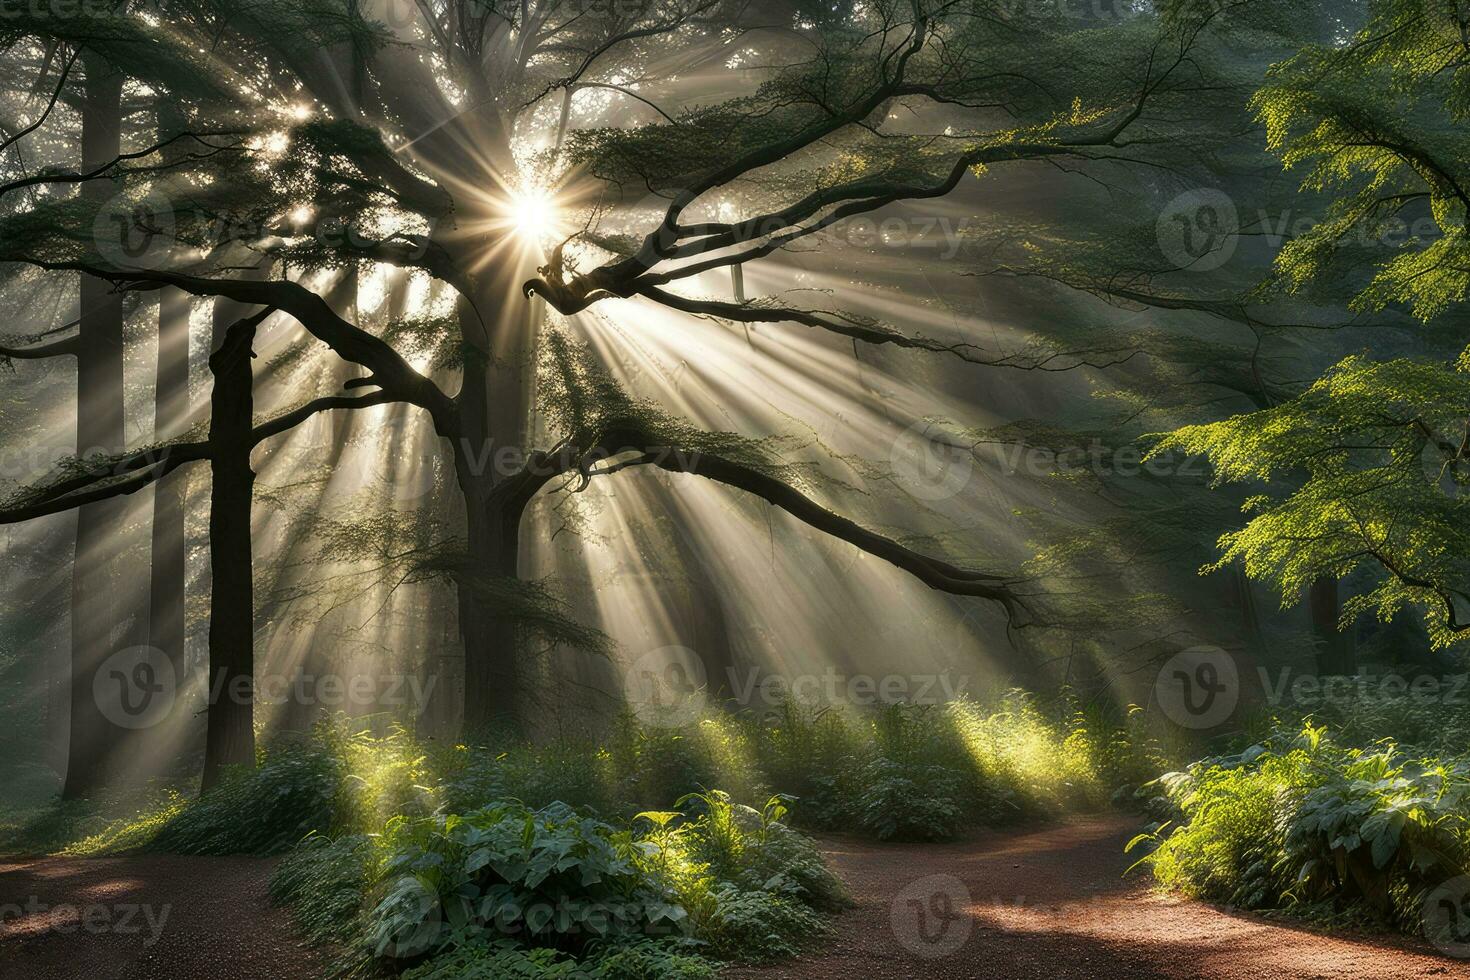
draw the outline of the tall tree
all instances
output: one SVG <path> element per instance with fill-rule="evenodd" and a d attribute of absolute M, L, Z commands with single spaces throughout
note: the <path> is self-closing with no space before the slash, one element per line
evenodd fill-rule
<path fill-rule="evenodd" d="M 118 502 L 100 501 L 78 508 L 72 594 L 72 659 L 68 763 L 64 796 L 86 796 L 104 783 L 107 757 L 116 744 L 120 731 L 98 701 L 112 682 L 97 675 L 119 635 L 124 612 L 117 602 L 119 588 L 115 556 L 122 511 Z M 77 451 L 79 458 L 100 457 L 104 460 L 125 448 L 123 386 L 123 299 L 111 282 L 83 273 L 80 283 L 80 314 L 77 353 Z M 83 171 L 107 166 L 121 155 L 122 74 L 101 53 L 85 56 L 85 80 L 81 107 Z M 109 184 L 91 181 L 82 187 L 83 199 L 95 205 L 110 196 Z"/>

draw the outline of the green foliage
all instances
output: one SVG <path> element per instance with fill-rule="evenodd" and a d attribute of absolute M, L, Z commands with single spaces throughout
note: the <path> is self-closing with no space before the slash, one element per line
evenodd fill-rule
<path fill-rule="evenodd" d="M 965 827 L 1106 805 L 1120 789 L 1135 787 L 1153 777 L 1162 765 L 1163 751 L 1144 726 L 1140 709 L 1119 720 L 1096 708 L 1086 709 L 1068 695 L 1045 712 L 1034 697 L 1015 690 L 988 708 L 967 698 L 941 706 L 892 705 L 870 716 L 846 716 L 831 710 L 811 711 L 788 702 L 762 734 L 756 750 L 773 786 L 795 795 L 794 814 L 801 823 L 828 829 L 858 828 L 880 839 L 944 840 Z"/>
<path fill-rule="evenodd" d="M 941 840 L 953 836 L 964 821 L 959 802 L 961 791 L 959 772 L 941 766 L 901 763 L 881 757 L 869 762 L 858 771 L 856 782 L 868 788 L 867 797 L 857 804 L 858 823 L 864 830 L 882 840 Z"/>
<path fill-rule="evenodd" d="M 1178 811 L 1180 824 L 1139 838 L 1129 846 L 1155 845 L 1140 863 L 1148 865 L 1161 884 L 1188 894 L 1253 909 L 1280 909 L 1310 916 L 1370 920 L 1409 931 L 1419 930 L 1424 896 L 1440 883 L 1470 870 L 1470 761 L 1462 754 L 1445 758 L 1415 758 L 1389 740 L 1367 748 L 1346 748 L 1327 737 L 1326 729 L 1309 724 L 1296 737 L 1283 730 L 1237 755 L 1205 759 L 1159 781 Z"/>
<path fill-rule="evenodd" d="M 823 913 L 842 906 L 846 895 L 811 841 L 784 825 L 784 800 L 772 797 L 760 811 L 731 802 L 727 793 L 713 790 L 679 801 L 680 810 L 643 812 L 626 829 L 576 812 L 562 802 L 536 810 L 509 800 L 463 814 L 390 818 L 380 835 L 307 840 L 280 865 L 273 882 L 273 896 L 294 911 L 313 942 L 330 941 L 347 950 L 336 972 L 359 973 L 381 966 L 411 967 L 405 975 L 422 977 L 539 976 L 655 977 L 712 975 L 711 957 L 757 961 L 792 955 L 825 930 Z"/>
<path fill-rule="evenodd" d="M 370 939 L 375 955 L 405 958 L 439 951 L 474 937 L 517 938 L 531 945 L 580 950 L 593 940 L 653 934 L 673 930 L 686 914 L 658 883 L 641 874 L 631 836 L 593 818 L 579 816 L 563 803 L 535 811 L 517 803 L 504 803 L 468 813 L 415 819 L 395 818 L 386 825 L 384 844 L 390 853 L 383 870 L 383 897 L 370 912 Z"/>
<path fill-rule="evenodd" d="M 1416 0 L 1372 0 L 1367 21 L 1348 44 L 1312 45 L 1278 66 L 1252 102 L 1267 130 L 1268 141 L 1288 168 L 1306 166 L 1303 189 L 1332 195 L 1323 222 L 1286 245 L 1277 259 L 1278 275 L 1293 289 L 1324 274 L 1335 252 L 1354 233 L 1377 239 L 1404 216 L 1428 218 L 1435 235 L 1405 235 L 1355 302 L 1360 309 L 1380 310 L 1390 303 L 1405 303 L 1422 319 L 1429 320 L 1465 298 L 1470 282 L 1463 164 L 1470 156 L 1462 123 L 1470 109 L 1470 63 L 1464 55 L 1463 26 L 1447 5 Z"/>
<path fill-rule="evenodd" d="M 311 833 L 329 827 L 342 774 L 339 761 L 329 754 L 293 746 L 269 753 L 257 769 L 230 772 L 218 786 L 172 816 L 148 844 L 153 849 L 184 854 L 273 854 L 289 849 Z"/>
<path fill-rule="evenodd" d="M 1373 587 L 1353 596 L 1343 609 L 1344 623 L 1371 609 L 1385 623 L 1407 605 L 1422 610 L 1434 647 L 1456 642 L 1464 628 L 1455 615 L 1454 597 L 1463 593 L 1470 543 L 1461 488 L 1469 477 L 1462 448 L 1470 372 L 1405 359 L 1377 363 L 1353 356 L 1334 367 L 1302 394 L 1273 407 L 1218 422 L 1181 428 L 1160 439 L 1150 456 L 1175 450 L 1209 457 L 1219 481 L 1267 480 L 1304 474 L 1289 490 L 1259 494 L 1247 502 L 1248 524 L 1220 537 L 1221 556 L 1206 572 L 1241 559 L 1249 576 L 1268 582 L 1289 605 L 1318 577 L 1339 579 L 1363 567 L 1372 573 Z"/>
<path fill-rule="evenodd" d="M 493 944 L 477 943 L 467 944 L 402 973 L 403 980 L 540 980 L 544 978 L 566 978 L 570 980 L 713 980 L 717 975 L 717 965 L 696 953 L 678 951 L 665 944 L 639 942 L 610 947 L 607 951 L 580 957 L 549 948 L 527 949 L 505 943 Z"/>
<path fill-rule="evenodd" d="M 308 942 L 314 945 L 332 944 L 348 949 L 360 943 L 365 929 L 362 906 L 375 859 L 374 842 L 364 835 L 345 835 L 335 839 L 313 835 L 300 843 L 277 867 L 270 883 L 270 896 L 273 903 L 290 909 L 296 924 Z"/>

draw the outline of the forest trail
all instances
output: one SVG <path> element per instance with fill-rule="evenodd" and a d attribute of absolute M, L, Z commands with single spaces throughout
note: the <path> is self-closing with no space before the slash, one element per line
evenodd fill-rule
<path fill-rule="evenodd" d="M 880 845 L 858 839 L 828 838 L 823 845 L 857 903 L 837 918 L 834 941 L 813 956 L 767 968 L 730 970 L 728 976 L 744 980 L 929 978 L 1099 978 L 1248 978 L 1258 980 L 1277 978 L 1470 978 L 1470 963 L 1439 957 L 1410 942 L 1319 934 L 1299 927 L 1154 894 L 1143 875 L 1122 876 L 1132 859 L 1121 853 L 1138 820 L 1114 816 L 1085 819 L 1033 831 L 990 832 L 943 844 Z M 320 962 L 293 935 L 285 914 L 268 907 L 267 887 L 272 861 L 257 859 L 143 855 L 113 858 L 0 861 L 0 978 L 136 980 L 242 977 L 258 980 L 297 980 L 320 975 Z M 37 907 L 18 916 L 15 908 L 29 902 Z"/>
<path fill-rule="evenodd" d="M 93 859 L 47 858 L 31 860 L 0 859 L 0 979 L 11 980 L 196 980 L 219 978 L 250 980 L 302 980 L 321 975 L 317 959 L 292 932 L 287 915 L 269 906 L 267 888 L 274 861 L 260 858 L 136 855 Z"/>
<path fill-rule="evenodd" d="M 1389 939 L 1321 935 L 1308 929 L 1155 894 L 1145 874 L 1122 875 L 1134 859 L 1121 851 L 1140 825 L 1136 818 L 1109 816 L 1076 821 L 1030 832 L 986 833 L 943 844 L 876 845 L 864 840 L 828 838 L 824 843 L 829 859 L 847 883 L 856 905 L 836 919 L 834 941 L 816 955 L 767 968 L 730 971 L 729 976 L 749 980 L 838 977 L 850 980 L 939 978 L 1127 980 L 1218 978 L 1325 980 L 1332 978 L 1470 978 L 1470 963 L 1441 957 L 1421 946 Z"/>

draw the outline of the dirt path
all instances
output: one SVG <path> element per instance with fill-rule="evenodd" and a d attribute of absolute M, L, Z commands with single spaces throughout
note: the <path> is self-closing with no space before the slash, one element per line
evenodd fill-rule
<path fill-rule="evenodd" d="M 315 956 L 299 947 L 283 914 L 268 907 L 266 889 L 273 862 L 260 859 L 147 855 L 91 859 L 0 860 L 0 978 L 20 980 L 195 980 L 199 978 L 239 978 L 251 980 L 300 980 L 319 975 Z"/>
<path fill-rule="evenodd" d="M 731 970 L 728 976 L 753 980 L 785 978 L 993 978 L 997 980 L 1145 978 L 1321 978 L 1470 978 L 1470 963 L 1437 956 L 1415 944 L 1331 936 L 1152 894 L 1142 876 L 1121 877 L 1130 860 L 1120 852 L 1137 823 L 1124 818 L 1099 818 L 1030 832 L 982 835 L 943 845 L 879 845 L 857 840 L 829 840 L 827 851 L 858 903 L 836 921 L 836 939 L 818 955 L 772 968 Z M 291 980 L 319 975 L 318 959 L 298 945 L 283 914 L 268 907 L 265 891 L 272 863 L 258 859 L 140 856 L 120 858 L 0 861 L 0 979 L 185 980 L 216 977 Z"/>
<path fill-rule="evenodd" d="M 1120 852 L 1137 827 L 1136 821 L 1109 816 L 1028 833 L 988 834 L 942 845 L 877 845 L 857 840 L 828 841 L 829 857 L 847 882 L 857 905 L 836 920 L 836 940 L 819 955 L 767 969 L 731 971 L 730 976 L 750 980 L 785 978 L 959 978 L 1107 980 L 1111 978 L 1247 978 L 1257 980 L 1320 978 L 1470 978 L 1470 962 L 1440 957 L 1412 944 L 1325 936 L 1304 929 L 1153 894 L 1143 876 L 1120 877 L 1132 859 Z"/>

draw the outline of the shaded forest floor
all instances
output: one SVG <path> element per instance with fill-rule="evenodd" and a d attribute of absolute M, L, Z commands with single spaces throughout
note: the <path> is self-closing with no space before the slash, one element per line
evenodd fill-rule
<path fill-rule="evenodd" d="M 1303 928 L 1153 894 L 1144 875 L 1122 876 L 1131 859 L 1121 851 L 1137 820 L 1105 816 L 1028 832 L 984 833 L 946 844 L 889 845 L 830 837 L 825 847 L 856 902 L 836 920 L 834 941 L 810 957 L 761 969 L 734 969 L 729 975 L 750 980 L 808 977 L 916 978 L 1351 978 L 1470 977 L 1470 963 L 1441 958 L 1410 942 L 1320 934 Z M 319 962 L 299 945 L 284 914 L 267 906 L 270 860 L 143 855 L 109 858 L 0 861 L 0 978 L 183 978 L 233 976 L 291 980 L 318 975 Z"/>
<path fill-rule="evenodd" d="M 321 974 L 317 958 L 300 944 L 285 913 L 268 905 L 268 884 L 274 860 L 242 857 L 192 857 L 152 854 L 96 858 L 47 858 L 0 861 L 0 978 L 112 980 L 148 980 L 240 977 L 255 980 L 304 980 Z"/>
<path fill-rule="evenodd" d="M 848 885 L 856 904 L 836 920 L 834 941 L 815 956 L 766 968 L 733 970 L 729 976 L 752 980 L 787 978 L 1047 978 L 1130 978 L 1294 978 L 1470 978 L 1470 962 L 1448 959 L 1406 941 L 1321 934 L 1300 927 L 1153 893 L 1147 874 L 1122 875 L 1134 859 L 1122 851 L 1139 826 L 1136 818 L 1111 816 L 1075 821 L 1030 832 L 986 833 L 947 843 L 876 846 L 863 840 L 826 840 L 829 859 Z"/>

